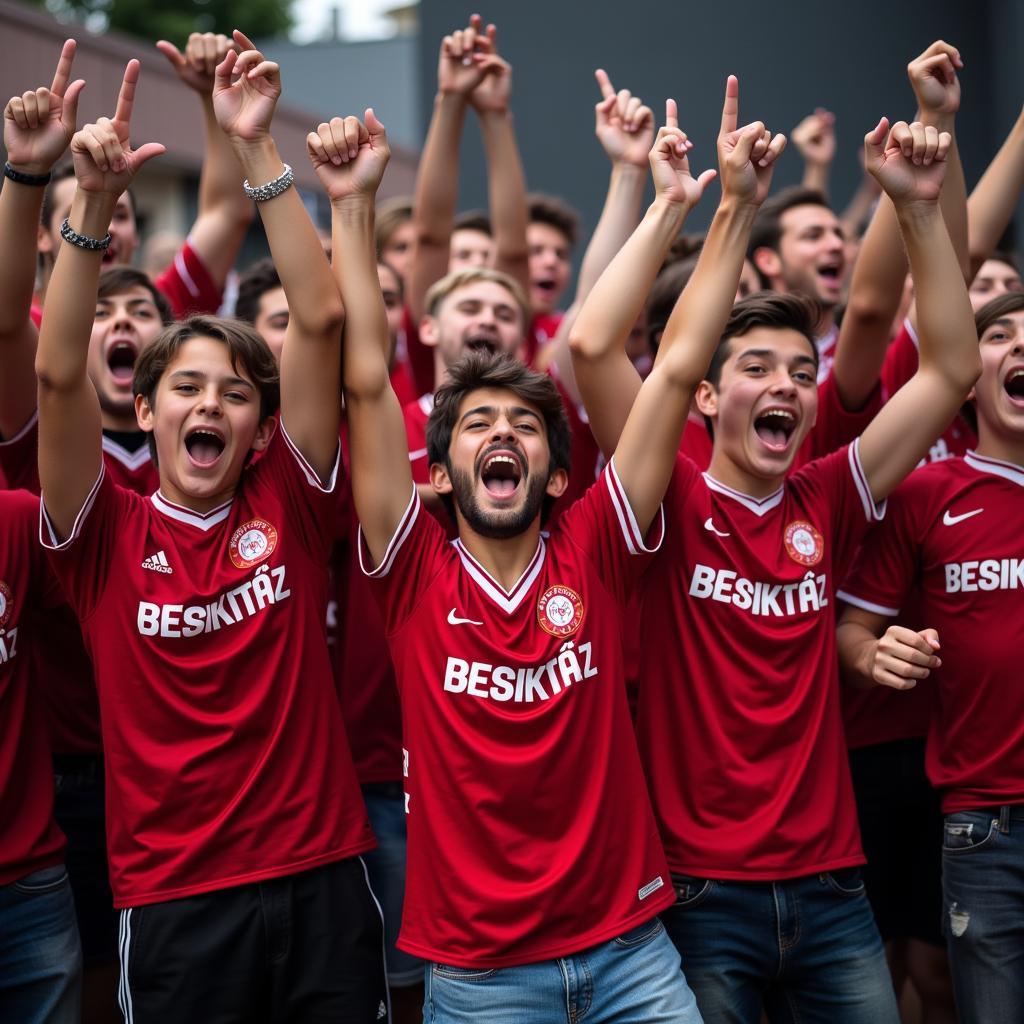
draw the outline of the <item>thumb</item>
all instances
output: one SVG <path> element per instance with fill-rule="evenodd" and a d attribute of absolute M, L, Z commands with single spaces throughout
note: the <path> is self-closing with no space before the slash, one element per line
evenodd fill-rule
<path fill-rule="evenodd" d="M 186 64 L 185 57 L 176 46 L 172 42 L 165 40 L 159 40 L 155 45 L 158 50 L 164 55 L 175 70 L 179 71 L 185 68 Z"/>
<path fill-rule="evenodd" d="M 875 160 L 879 159 L 884 151 L 885 143 L 890 127 L 888 119 L 883 116 L 876 127 L 866 134 L 864 141 L 866 154 L 869 159 Z"/>
<path fill-rule="evenodd" d="M 65 93 L 63 103 L 63 114 L 62 119 L 73 131 L 77 123 L 78 102 L 80 95 L 86 84 L 83 79 L 78 79 L 69 86 Z"/>
<path fill-rule="evenodd" d="M 139 147 L 134 152 L 134 168 L 136 172 L 139 169 L 152 158 L 162 155 L 166 152 L 166 148 L 163 144 L 157 143 L 146 143 Z"/>
<path fill-rule="evenodd" d="M 934 628 L 928 628 L 920 631 L 920 636 L 935 650 L 940 650 L 940 645 L 938 633 Z"/>
<path fill-rule="evenodd" d="M 229 49 L 226 53 L 223 60 L 217 66 L 215 70 L 213 93 L 215 94 L 230 88 L 232 83 L 232 73 L 239 55 L 237 51 L 233 49 Z"/>
<path fill-rule="evenodd" d="M 755 122 L 741 129 L 734 150 L 737 159 L 743 163 L 750 161 L 754 144 L 764 135 L 765 125 L 761 122 Z"/>
<path fill-rule="evenodd" d="M 718 172 L 714 169 L 708 169 L 701 173 L 696 180 L 700 190 L 701 196 L 707 187 L 716 177 Z"/>
<path fill-rule="evenodd" d="M 386 130 L 384 126 L 377 117 L 372 108 L 366 108 L 364 116 L 364 123 L 372 141 L 379 139 L 386 142 Z"/>

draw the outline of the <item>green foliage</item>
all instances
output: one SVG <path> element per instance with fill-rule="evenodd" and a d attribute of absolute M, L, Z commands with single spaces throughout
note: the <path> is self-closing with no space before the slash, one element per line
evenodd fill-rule
<path fill-rule="evenodd" d="M 253 38 L 261 40 L 284 35 L 294 25 L 291 10 L 293 0 L 173 0 L 172 4 L 157 0 L 30 0 L 62 20 L 76 20 L 95 32 L 110 29 L 153 41 L 165 38 L 175 43 L 183 50 L 189 34 L 195 31 L 216 31 L 228 34 L 235 28 L 240 28 Z"/>

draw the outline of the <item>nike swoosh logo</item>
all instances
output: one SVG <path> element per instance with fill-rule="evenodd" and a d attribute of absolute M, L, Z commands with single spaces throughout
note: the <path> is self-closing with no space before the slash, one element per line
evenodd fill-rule
<path fill-rule="evenodd" d="M 979 508 L 963 514 L 953 516 L 947 508 L 942 519 L 944 525 L 951 526 L 984 512 L 984 508 Z"/>
<path fill-rule="evenodd" d="M 456 609 L 454 606 L 447 615 L 447 622 L 452 625 L 466 624 L 478 626 L 483 626 L 482 622 L 470 619 L 458 617 L 456 614 Z"/>
<path fill-rule="evenodd" d="M 711 516 L 704 522 L 704 528 L 720 537 L 728 537 L 732 535 L 727 532 L 722 532 L 715 528 Z"/>

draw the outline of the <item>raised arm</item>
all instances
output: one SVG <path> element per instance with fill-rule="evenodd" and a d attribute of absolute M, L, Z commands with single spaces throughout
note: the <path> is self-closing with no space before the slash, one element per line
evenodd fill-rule
<path fill-rule="evenodd" d="M 333 119 L 308 136 L 307 144 L 313 164 L 331 200 L 333 269 L 346 310 L 343 374 L 350 443 L 351 477 L 356 510 L 374 564 L 380 564 L 408 506 L 413 490 L 405 427 L 400 404 L 391 384 L 387 360 L 388 335 L 385 311 L 377 273 L 374 239 L 374 199 L 390 154 L 384 128 L 369 108 L 362 123 L 355 117 Z"/>
<path fill-rule="evenodd" d="M 928 125 L 899 123 L 890 131 L 886 118 L 865 138 L 866 164 L 892 200 L 910 262 L 918 309 L 919 367 L 914 377 L 886 404 L 860 437 L 860 459 L 872 496 L 879 503 L 906 477 L 949 423 L 980 373 L 980 360 L 973 316 L 962 271 L 944 223 L 938 201 L 951 138 Z"/>
<path fill-rule="evenodd" d="M 652 521 L 669 481 L 694 391 L 705 374 L 732 308 L 753 221 L 759 205 L 768 194 L 774 162 L 786 143 L 783 135 L 773 139 L 760 121 L 737 130 L 738 82 L 729 77 L 719 149 L 723 196 L 694 273 L 668 321 L 654 368 L 641 387 L 623 429 L 614 454 L 617 473 L 642 530 Z M 698 190 L 688 184 L 684 139 L 669 117 L 669 127 L 663 129 L 651 158 L 658 200 L 681 185 L 692 193 Z M 592 293 L 579 318 L 584 323 L 591 300 L 597 297 L 618 261 L 618 256 Z M 710 179 L 703 175 L 697 184 Z"/>
<path fill-rule="evenodd" d="M 202 111 L 204 142 L 204 157 L 199 185 L 198 214 L 189 234 L 190 243 L 217 285 L 222 288 L 229 272 L 233 267 L 255 213 L 252 201 L 247 198 L 240 186 L 243 175 L 239 162 L 229 140 L 219 126 L 214 112 L 212 95 L 216 69 L 229 50 L 237 50 L 237 44 L 226 35 L 211 33 L 191 33 L 183 55 L 172 42 L 161 40 L 156 44 L 184 83 L 198 95 Z"/>
<path fill-rule="evenodd" d="M 462 133 L 469 95 L 482 81 L 484 72 L 481 62 L 489 53 L 490 41 L 480 30 L 480 19 L 475 15 L 469 27 L 445 37 L 441 45 L 438 69 L 438 91 L 417 175 L 414 197 L 413 222 L 415 231 L 413 254 L 406 283 L 406 299 L 413 322 L 418 323 L 424 313 L 423 300 L 431 285 L 447 273 L 451 233 L 458 196 L 458 167 Z"/>
<path fill-rule="evenodd" d="M 848 304 L 840 330 L 833 370 L 836 387 L 844 407 L 858 410 L 867 402 L 879 379 L 891 335 L 892 324 L 902 298 L 907 270 L 907 256 L 900 237 L 899 223 L 892 202 L 882 194 L 855 263 Z M 958 259 L 962 265 L 965 253 L 963 175 L 951 133 L 961 98 L 957 71 L 962 65 L 957 49 L 939 40 L 908 65 L 908 76 L 917 100 L 921 123 L 951 134 L 951 150 L 954 154 L 942 186 L 942 210 L 948 224 L 955 225 L 950 237 L 961 237 Z"/>
<path fill-rule="evenodd" d="M 931 628 L 917 631 L 895 624 L 886 615 L 847 605 L 837 629 L 837 644 L 843 681 L 856 688 L 868 689 L 881 685 L 900 690 L 912 689 L 919 679 L 928 678 L 932 669 L 940 666 L 938 632 Z"/>
<path fill-rule="evenodd" d="M 5 178 L 0 196 L 0 300 L 0 437 L 11 438 L 26 424 L 36 409 L 35 361 L 37 333 L 30 314 L 36 267 L 36 240 L 47 177 L 68 146 L 75 129 L 78 96 L 84 86 L 82 79 L 68 85 L 76 46 L 74 39 L 65 41 L 50 89 L 43 87 L 11 98 L 4 110 L 4 140 L 9 167 L 22 181 Z"/>
<path fill-rule="evenodd" d="M 129 143 L 130 121 L 140 62 L 133 60 L 127 64 L 113 119 L 103 118 L 77 132 L 70 143 L 78 184 L 67 223 L 71 232 L 60 247 L 52 275 L 35 363 L 38 380 L 39 434 L 39 473 L 45 506 L 50 519 L 61 538 L 67 537 L 101 471 L 101 418 L 98 398 L 87 373 L 87 360 L 105 237 L 116 202 L 145 161 L 165 151 L 162 145 L 150 143 L 133 150 Z"/>
<path fill-rule="evenodd" d="M 340 335 L 344 315 L 336 283 L 318 237 L 295 187 L 286 187 L 258 204 L 276 268 L 288 301 L 289 321 L 281 358 L 281 417 L 289 436 L 319 476 L 327 481 L 336 460 L 340 414 Z M 217 69 L 213 97 L 218 121 L 232 145 L 248 182 L 255 187 L 277 182 L 286 171 L 270 132 L 270 124 L 281 90 L 278 64 L 266 60 L 247 37 L 236 31 L 234 40 L 244 52 L 229 51 Z"/>
<path fill-rule="evenodd" d="M 654 138 L 654 113 L 627 89 L 615 90 L 606 72 L 599 68 L 595 74 L 602 96 L 595 108 L 596 124 L 595 133 L 611 164 L 611 174 L 605 201 L 599 220 L 581 261 L 573 304 L 562 319 L 554 341 L 539 354 L 543 365 L 555 364 L 559 379 L 574 401 L 581 402 L 574 376 L 568 339 L 580 308 L 600 276 L 637 226 L 647 180 L 649 154 Z"/>
<path fill-rule="evenodd" d="M 968 220 L 968 244 L 971 274 L 972 279 L 995 248 L 1011 220 L 1024 187 L 1024 110 L 1022 110 L 1008 136 L 972 192 L 967 202 Z"/>
<path fill-rule="evenodd" d="M 791 139 L 804 162 L 802 185 L 819 191 L 827 196 L 829 192 L 829 177 L 836 150 L 835 125 L 835 115 L 823 108 L 817 108 L 814 113 L 804 118 L 791 132 Z"/>
<path fill-rule="evenodd" d="M 469 101 L 476 111 L 479 119 L 487 166 L 490 219 L 495 251 L 495 268 L 511 276 L 529 293 L 529 253 L 527 241 L 528 210 L 526 198 L 526 184 L 510 107 L 512 84 L 512 68 L 497 52 L 497 38 L 495 25 L 488 25 L 486 34 L 492 51 L 478 64 L 485 76 L 470 94 Z"/>

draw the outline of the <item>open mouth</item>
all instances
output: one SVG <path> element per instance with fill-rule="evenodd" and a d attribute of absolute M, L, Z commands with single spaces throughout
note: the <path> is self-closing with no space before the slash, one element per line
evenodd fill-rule
<path fill-rule="evenodd" d="M 518 458 L 507 451 L 496 451 L 485 457 L 480 473 L 481 480 L 489 496 L 498 500 L 505 500 L 514 495 L 523 477 L 523 468 Z"/>
<path fill-rule="evenodd" d="M 478 334 L 468 337 L 465 342 L 464 350 L 468 352 L 479 352 L 494 355 L 498 353 L 499 348 L 497 339 L 491 335 Z"/>
<path fill-rule="evenodd" d="M 192 462 L 201 467 L 209 467 L 216 463 L 225 448 L 225 441 L 217 432 L 204 428 L 196 428 L 187 433 L 184 444 Z"/>
<path fill-rule="evenodd" d="M 1011 371 L 1007 376 L 1004 382 L 1004 389 L 1008 395 L 1015 403 L 1024 404 L 1024 367 Z"/>
<path fill-rule="evenodd" d="M 754 429 L 759 439 L 771 450 L 780 452 L 785 451 L 796 428 L 796 417 L 790 410 L 779 408 L 772 408 L 762 412 L 754 421 Z"/>
<path fill-rule="evenodd" d="M 841 283 L 843 267 L 839 262 L 818 267 L 817 271 L 818 275 L 834 287 L 838 287 Z"/>
<path fill-rule="evenodd" d="M 117 250 L 112 244 L 103 251 L 101 259 L 101 265 L 105 267 L 113 265 L 117 262 Z"/>
<path fill-rule="evenodd" d="M 548 295 L 553 295 L 557 289 L 557 283 L 555 279 L 549 278 L 540 278 L 533 281 L 533 287 Z"/>
<path fill-rule="evenodd" d="M 135 362 L 138 354 L 138 348 L 131 342 L 122 340 L 114 343 L 107 353 L 107 365 L 114 380 L 120 384 L 127 385 L 131 384 Z"/>

